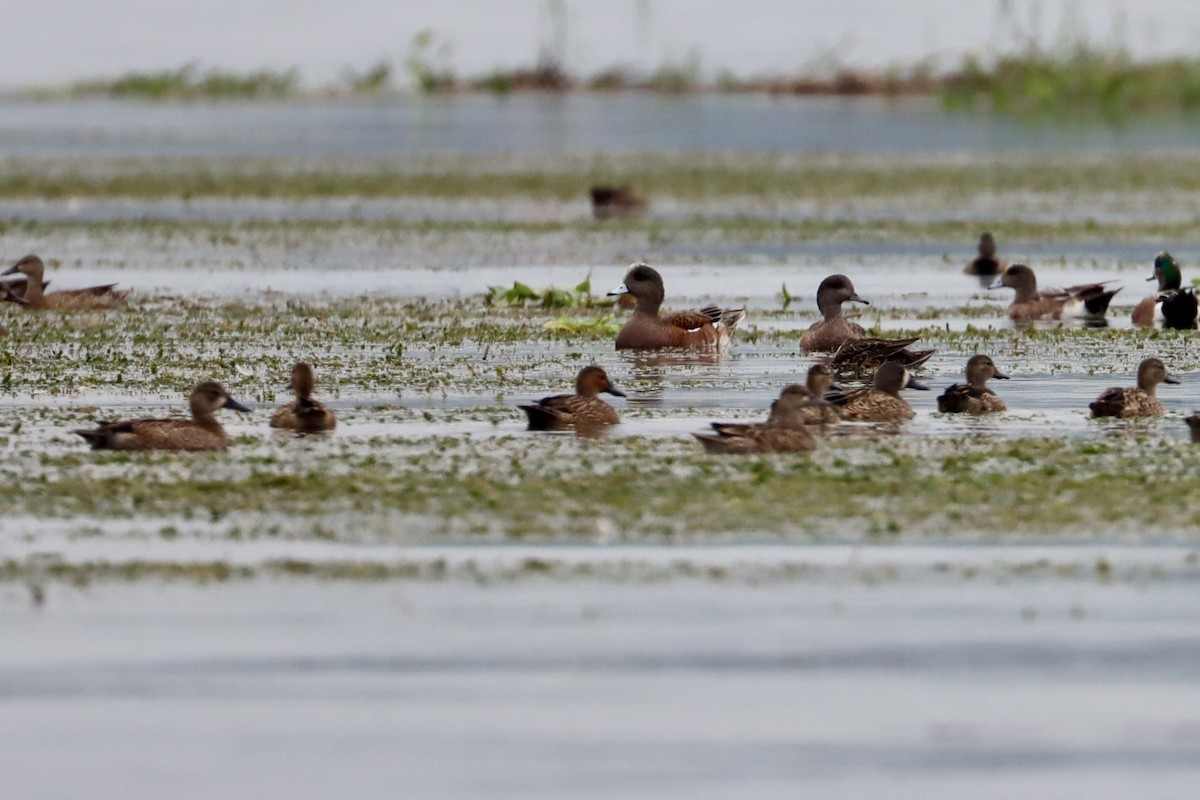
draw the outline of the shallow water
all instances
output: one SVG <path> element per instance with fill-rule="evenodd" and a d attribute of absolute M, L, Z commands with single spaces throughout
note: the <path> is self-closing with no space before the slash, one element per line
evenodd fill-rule
<path fill-rule="evenodd" d="M 8 645 L 0 673 L 0 773 L 11 796 L 78 797 L 101 783 L 131 797 L 281 796 L 313 798 L 348 792 L 362 798 L 404 797 L 724 797 L 750 789 L 763 798 L 793 796 L 798 787 L 822 796 L 861 797 L 1137 795 L 1151 785 L 1156 798 L 1191 798 L 1200 770 L 1200 712 L 1193 688 L 1200 617 L 1191 609 L 1196 573 L 1185 552 L 1085 548 L 770 548 L 623 554 L 718 564 L 796 559 L 823 566 L 804 579 L 756 584 L 733 581 L 618 582 L 544 579 L 491 583 L 325 584 L 273 580 L 203 587 L 159 585 L 51 587 L 41 609 L 19 603 L 25 587 L 5 587 L 0 629 Z M 1099 581 L 1085 571 L 1099 556 L 1110 560 L 1118 576 L 1167 569 L 1164 578 Z M 1056 564 L 1086 565 L 1079 576 L 1054 575 Z"/>

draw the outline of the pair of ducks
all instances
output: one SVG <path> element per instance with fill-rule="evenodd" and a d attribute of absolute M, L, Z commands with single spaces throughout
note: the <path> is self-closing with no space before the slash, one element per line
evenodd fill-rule
<path fill-rule="evenodd" d="M 199 383 L 192 391 L 189 400 L 191 418 L 142 418 L 102 424 L 93 429 L 81 429 L 72 431 L 84 438 L 93 449 L 124 450 L 157 450 L 220 451 L 228 448 L 229 439 L 214 413 L 221 409 L 230 409 L 248 414 L 251 409 L 234 400 L 220 383 L 210 381 Z M 336 416 L 331 409 L 311 397 L 315 384 L 315 374 L 308 363 L 298 363 L 293 368 L 290 387 L 295 394 L 294 400 L 276 410 L 270 421 L 270 427 L 309 433 L 330 431 L 336 427 Z"/>
<path fill-rule="evenodd" d="M 615 345 L 617 350 L 674 348 L 695 349 L 725 349 L 737 324 L 745 317 L 745 309 L 728 309 L 710 305 L 698 310 L 679 311 L 664 315 L 659 314 L 666 294 L 661 274 L 645 263 L 631 265 L 622 284 L 608 296 L 633 296 L 636 302 L 633 313 L 616 337 Z M 822 351 L 831 352 L 831 366 L 845 369 L 869 369 L 888 361 L 895 361 L 910 369 L 925 363 L 935 350 L 914 351 L 907 349 L 917 338 L 895 340 L 870 338 L 862 327 L 845 317 L 842 306 L 846 302 L 870 303 L 857 294 L 849 278 L 843 275 L 832 275 L 823 280 L 817 291 L 817 303 L 823 317 L 801 337 L 800 346 L 805 352 Z"/>

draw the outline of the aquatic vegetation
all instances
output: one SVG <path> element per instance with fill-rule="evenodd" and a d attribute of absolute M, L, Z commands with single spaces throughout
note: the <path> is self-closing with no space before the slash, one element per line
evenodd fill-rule
<path fill-rule="evenodd" d="M 74 96 L 103 95 L 115 97 L 132 97 L 154 100 L 179 100 L 201 98 L 282 98 L 294 95 L 298 91 L 299 79 L 297 70 L 276 71 L 265 69 L 247 73 L 236 73 L 213 68 L 202 71 L 194 62 L 177 69 L 152 72 L 131 72 L 110 80 L 104 79 L 78 82 L 68 87 L 67 93 Z"/>
<path fill-rule="evenodd" d="M 596 306 L 613 306 L 613 301 L 606 298 L 597 300 L 592 294 L 590 272 L 587 277 L 573 288 L 568 289 L 548 287 L 539 292 L 519 281 L 514 281 L 513 286 L 507 290 L 501 286 L 490 286 L 484 297 L 485 304 L 489 306 L 523 307 L 527 305 L 535 305 L 545 308 L 590 308 Z"/>

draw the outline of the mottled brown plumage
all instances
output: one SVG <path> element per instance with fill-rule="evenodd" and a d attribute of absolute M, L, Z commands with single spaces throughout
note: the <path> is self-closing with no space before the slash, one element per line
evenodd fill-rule
<path fill-rule="evenodd" d="M 45 292 L 44 287 L 49 283 L 43 281 L 44 265 L 39 257 L 31 254 L 24 257 L 0 275 L 23 274 L 27 277 L 23 291 L 19 296 L 25 301 L 22 305 L 35 309 L 74 310 L 116 308 L 123 304 L 127 293 L 115 291 L 115 284 L 88 287 L 81 289 Z"/>
<path fill-rule="evenodd" d="M 1171 377 L 1160 358 L 1147 358 L 1139 364 L 1136 388 L 1115 387 L 1107 389 L 1090 406 L 1092 417 L 1114 417 L 1125 418 L 1163 415 L 1164 411 L 1155 394 L 1159 383 L 1178 384 L 1178 380 Z"/>
<path fill-rule="evenodd" d="M 873 369 L 886 361 L 896 361 L 907 367 L 914 368 L 925 362 L 935 351 L 911 351 L 906 348 L 918 339 L 884 339 L 867 337 L 864 329 L 844 316 L 842 305 L 846 302 L 870 303 L 857 294 L 849 277 L 840 274 L 826 277 L 817 288 L 817 304 L 823 319 L 815 323 L 801 336 L 800 345 L 804 352 L 820 351 L 833 353 L 829 360 L 829 366 L 838 371 L 861 371 Z"/>
<path fill-rule="evenodd" d="M 794 452 L 810 451 L 816 447 L 815 439 L 807 424 L 807 409 L 827 403 L 822 398 L 811 398 L 806 387 L 794 384 L 785 388 L 778 399 L 772 402 L 770 414 L 765 423 L 747 424 L 712 423 L 715 434 L 692 434 L 701 443 L 707 452 L 724 454 L 745 453 Z"/>
<path fill-rule="evenodd" d="M 295 393 L 295 400 L 277 409 L 269 420 L 272 428 L 290 429 L 298 432 L 311 433 L 333 430 L 336 426 L 336 414 L 321 402 L 313 400 L 311 396 L 315 388 L 315 373 L 309 364 L 301 362 L 294 365 L 289 388 Z"/>
<path fill-rule="evenodd" d="M 594 219 L 608 219 L 612 218 L 627 219 L 639 218 L 645 214 L 650 206 L 648 197 L 636 191 L 628 184 L 614 186 L 592 186 L 589 191 L 592 202 Z"/>
<path fill-rule="evenodd" d="M 913 380 L 908 370 L 898 363 L 886 362 L 875 372 L 872 385 L 854 391 L 830 396 L 831 402 L 838 406 L 842 420 L 882 422 L 898 422 L 910 419 L 916 414 L 899 393 L 904 388 L 927 391 L 928 387 Z"/>
<path fill-rule="evenodd" d="M 1112 297 L 1121 289 L 1108 290 L 1105 283 L 1077 285 L 1061 289 L 1055 287 L 1039 291 L 1035 272 L 1026 265 L 1017 264 L 1008 267 L 988 289 L 1009 288 L 1015 289 L 1015 296 L 1007 311 L 1008 317 L 1017 322 L 1030 322 L 1038 320 L 1078 319 L 1087 322 L 1103 322 Z"/>
<path fill-rule="evenodd" d="M 582 426 L 595 426 L 619 424 L 619 417 L 614 408 L 598 398 L 599 392 L 625 398 L 624 393 L 614 387 L 603 369 L 597 366 L 587 366 L 577 376 L 575 394 L 545 397 L 535 404 L 519 406 L 527 415 L 529 421 L 528 430 L 554 430 Z"/>
<path fill-rule="evenodd" d="M 210 451 L 225 450 L 230 442 L 224 430 L 213 414 L 219 408 L 229 408 L 243 413 L 251 410 L 233 400 L 219 383 L 209 381 L 197 385 L 189 396 L 192 419 L 180 418 L 145 418 L 100 424 L 96 429 L 83 429 L 72 431 L 85 439 L 93 449 L 130 450 L 169 450 Z"/>
<path fill-rule="evenodd" d="M 657 271 L 642 262 L 631 266 L 622 285 L 608 295 L 615 296 L 630 294 L 636 298 L 637 304 L 633 313 L 616 338 L 616 349 L 657 349 L 661 348 L 722 349 L 728 344 L 732 331 L 745 315 L 744 309 L 722 309 L 712 305 L 696 311 L 681 311 L 661 316 L 659 313 L 665 294 L 662 278 Z"/>
<path fill-rule="evenodd" d="M 958 413 L 981 414 L 1004 412 L 1006 408 L 1004 401 L 985 385 L 989 378 L 1008 379 L 1008 376 L 998 371 L 989 355 L 974 355 L 968 362 L 965 371 L 967 380 L 967 384 L 952 384 L 938 399 L 938 411 L 945 413 Z"/>

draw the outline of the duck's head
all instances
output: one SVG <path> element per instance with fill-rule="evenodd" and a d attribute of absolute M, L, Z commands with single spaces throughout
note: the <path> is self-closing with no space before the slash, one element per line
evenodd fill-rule
<path fill-rule="evenodd" d="M 833 377 L 828 367 L 824 364 L 815 364 L 810 369 L 807 375 L 806 386 L 809 393 L 815 397 L 823 397 L 831 387 L 833 382 Z"/>
<path fill-rule="evenodd" d="M 30 254 L 18 260 L 14 265 L 3 272 L 0 275 L 23 274 L 27 276 L 31 279 L 40 280 L 44 272 L 44 264 L 38 255 Z"/>
<path fill-rule="evenodd" d="M 1180 384 L 1179 380 L 1170 376 L 1163 362 L 1159 358 L 1152 357 L 1143 360 L 1139 365 L 1137 375 L 1138 387 L 1147 391 L 1151 391 L 1161 383 L 1174 384 Z"/>
<path fill-rule="evenodd" d="M 988 287 L 989 289 L 1010 288 L 1020 291 L 1025 290 L 1036 291 L 1036 276 L 1031 268 L 1022 264 L 1015 264 L 1010 266 Z"/>
<path fill-rule="evenodd" d="M 997 249 L 993 234 L 989 232 L 985 232 L 981 234 L 978 246 L 978 253 L 980 258 L 991 260 L 995 257 Z"/>
<path fill-rule="evenodd" d="M 289 388 L 300 397 L 309 397 L 315 389 L 315 373 L 311 365 L 305 362 L 299 362 L 293 368 Z"/>
<path fill-rule="evenodd" d="M 767 424 L 772 426 L 791 427 L 802 427 L 805 423 L 805 417 L 802 411 L 809 406 L 827 406 L 831 404 L 821 396 L 815 395 L 806 386 L 799 384 L 789 384 L 783 388 L 778 399 L 772 402 Z"/>
<path fill-rule="evenodd" d="M 620 397 L 626 397 L 625 393 L 616 388 L 609 379 L 605 371 L 600 367 L 594 365 L 583 368 L 577 377 L 576 386 L 576 393 L 582 396 L 593 397 L 600 393 L 605 393 Z"/>
<path fill-rule="evenodd" d="M 654 305 L 661 304 L 665 294 L 662 277 L 658 272 L 647 264 L 639 262 L 632 265 L 627 272 L 623 283 L 612 291 L 608 292 L 608 296 L 615 296 L 629 294 L 635 297 L 640 303 L 644 301 Z"/>
<path fill-rule="evenodd" d="M 968 383 L 974 386 L 983 386 L 990 378 L 1003 379 L 1009 379 L 1007 375 L 998 370 L 989 355 L 979 354 L 969 359 L 965 370 Z"/>
<path fill-rule="evenodd" d="M 873 386 L 877 389 L 884 391 L 890 394 L 897 394 L 903 389 L 928 390 L 929 387 L 914 380 L 909 370 L 899 363 L 889 361 L 880 366 L 876 371 L 873 381 Z"/>
<path fill-rule="evenodd" d="M 1162 251 L 1155 257 L 1153 274 L 1146 281 L 1158 280 L 1158 291 L 1175 290 L 1180 289 L 1182 281 L 1181 271 L 1175 259 L 1166 251 Z"/>
<path fill-rule="evenodd" d="M 819 286 L 817 292 L 817 305 L 823 312 L 826 308 L 839 307 L 845 302 L 856 302 L 869 305 L 869 301 L 857 295 L 850 279 L 846 275 L 836 274 L 824 279 Z"/>
<path fill-rule="evenodd" d="M 250 413 L 250 409 L 239 403 L 230 396 L 221 384 L 213 381 L 207 381 L 197 385 L 193 390 L 190 397 L 190 403 L 193 416 L 209 416 L 219 409 L 226 408 L 245 413 Z"/>

